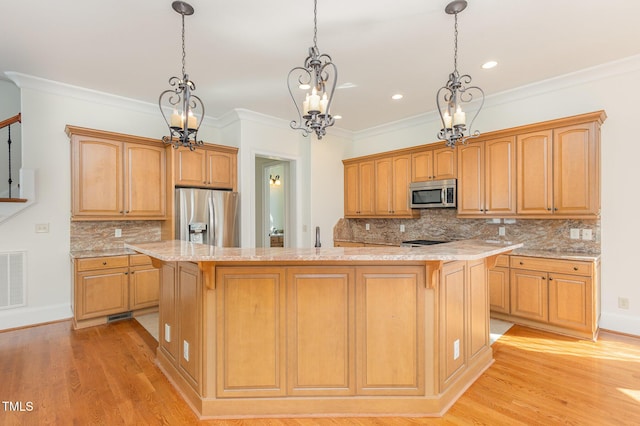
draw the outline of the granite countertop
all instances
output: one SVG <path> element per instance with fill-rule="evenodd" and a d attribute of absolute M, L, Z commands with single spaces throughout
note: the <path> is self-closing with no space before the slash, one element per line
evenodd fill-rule
<path fill-rule="evenodd" d="M 137 252 L 133 250 L 123 247 L 118 248 L 95 250 L 71 251 L 70 255 L 72 259 L 89 258 L 97 257 L 114 256 L 124 255 L 137 254 Z"/>
<path fill-rule="evenodd" d="M 174 240 L 153 243 L 125 244 L 125 247 L 164 261 L 185 261 L 198 262 L 205 261 L 228 262 L 295 261 L 430 261 L 475 260 L 498 254 L 504 253 L 522 247 L 522 243 L 474 240 L 467 240 L 417 248 L 392 246 L 388 247 L 288 248 L 223 248 L 183 241 Z"/>
<path fill-rule="evenodd" d="M 510 255 L 517 255 L 535 257 L 569 260 L 586 261 L 596 261 L 600 259 L 600 254 L 596 253 L 569 252 L 565 251 L 540 250 L 520 248 L 513 251 Z"/>

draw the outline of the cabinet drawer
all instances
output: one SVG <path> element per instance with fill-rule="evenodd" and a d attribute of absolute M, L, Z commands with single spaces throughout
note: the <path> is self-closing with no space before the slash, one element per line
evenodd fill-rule
<path fill-rule="evenodd" d="M 149 256 L 142 254 L 134 254 L 129 256 L 129 265 L 132 266 L 147 266 L 152 264 L 151 258 Z"/>
<path fill-rule="evenodd" d="M 121 256 L 110 256 L 93 258 L 89 258 L 77 259 L 76 264 L 76 271 L 81 271 L 113 268 L 122 267 L 127 267 L 129 263 L 128 255 L 123 255 Z"/>
<path fill-rule="evenodd" d="M 592 262 L 553 259 L 519 256 L 510 256 L 510 268 L 535 270 L 580 275 L 590 276 L 592 272 Z"/>
<path fill-rule="evenodd" d="M 499 255 L 497 258 L 496 262 L 495 267 L 509 267 L 509 255 Z"/>

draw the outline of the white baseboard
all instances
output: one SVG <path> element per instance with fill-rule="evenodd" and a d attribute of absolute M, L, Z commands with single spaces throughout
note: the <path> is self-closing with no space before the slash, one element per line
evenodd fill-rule
<path fill-rule="evenodd" d="M 33 308 L 28 307 L 4 310 L 0 311 L 0 330 L 4 330 L 33 325 L 68 319 L 72 318 L 72 312 L 69 303 L 55 305 Z"/>
<path fill-rule="evenodd" d="M 599 323 L 600 329 L 609 330 L 617 332 L 638 336 L 640 337 L 640 318 L 638 317 L 617 314 L 613 313 L 604 312 L 601 314 L 600 325 Z"/>

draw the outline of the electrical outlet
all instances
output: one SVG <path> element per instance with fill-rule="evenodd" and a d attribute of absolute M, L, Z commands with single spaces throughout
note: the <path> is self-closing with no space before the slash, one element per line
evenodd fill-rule
<path fill-rule="evenodd" d="M 454 346 L 453 348 L 454 352 L 453 356 L 454 360 L 457 360 L 459 358 L 460 354 L 460 343 L 459 339 L 456 339 L 454 342 Z"/>
<path fill-rule="evenodd" d="M 183 356 L 184 358 L 188 363 L 189 359 L 189 345 L 188 341 L 184 340 L 183 343 Z"/>
<path fill-rule="evenodd" d="M 118 238 L 122 237 L 122 230 L 120 228 L 116 228 L 115 231 L 115 237 Z"/>
<path fill-rule="evenodd" d="M 582 232 L 582 239 L 585 240 L 592 240 L 592 230 L 590 229 L 583 229 Z"/>
<path fill-rule="evenodd" d="M 172 342 L 171 341 L 171 327 L 170 325 L 165 323 L 164 332 L 164 340 L 168 343 Z"/>
<path fill-rule="evenodd" d="M 402 224 L 400 226 L 400 231 L 401 233 L 405 232 L 405 226 L 406 225 Z"/>
<path fill-rule="evenodd" d="M 580 237 L 580 230 L 575 228 L 571 228 L 570 231 L 570 239 L 579 239 Z"/>
<path fill-rule="evenodd" d="M 516 223 L 516 219 L 509 219 L 505 218 L 504 221 L 505 224 L 514 224 Z"/>
<path fill-rule="evenodd" d="M 499 234 L 499 236 L 504 236 L 506 235 L 505 228 L 506 227 L 502 226 L 498 228 Z"/>
<path fill-rule="evenodd" d="M 45 223 L 41 224 L 36 224 L 35 227 L 35 232 L 38 233 L 48 233 L 49 231 L 49 223 Z"/>
<path fill-rule="evenodd" d="M 623 309 L 629 309 L 629 299 L 627 298 L 619 297 L 618 300 L 618 308 Z"/>
<path fill-rule="evenodd" d="M 365 230 L 369 231 L 370 229 L 370 224 L 368 223 L 366 224 L 365 225 Z"/>

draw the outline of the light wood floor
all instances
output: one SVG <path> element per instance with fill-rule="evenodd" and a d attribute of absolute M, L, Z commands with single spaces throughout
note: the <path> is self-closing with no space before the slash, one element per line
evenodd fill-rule
<path fill-rule="evenodd" d="M 640 425 L 640 339 L 601 332 L 598 342 L 583 341 L 515 326 L 493 345 L 495 364 L 485 372 L 443 417 L 438 419 L 389 417 L 361 418 L 257 419 L 200 422 L 154 364 L 155 341 L 134 319 L 72 332 L 70 322 L 65 322 L 0 333 L 0 400 L 33 404 L 33 411 L 12 412 L 4 401 L 0 406 L 0 425 L 120 425 L 191 424 L 301 426 L 318 425 L 405 425 L 423 424 L 446 425 Z"/>

